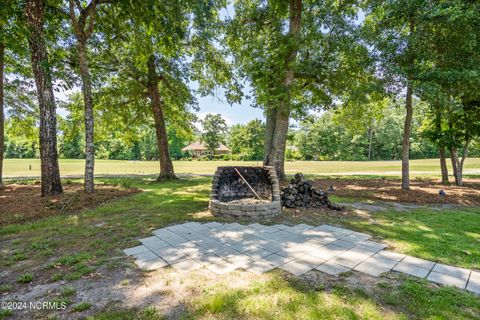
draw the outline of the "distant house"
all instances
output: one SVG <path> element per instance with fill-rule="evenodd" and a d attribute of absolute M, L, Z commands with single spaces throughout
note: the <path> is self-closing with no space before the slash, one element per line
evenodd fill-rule
<path fill-rule="evenodd" d="M 210 150 L 201 142 L 197 141 L 181 149 L 183 152 L 187 152 L 191 154 L 195 157 L 199 157 L 203 155 L 208 155 L 210 154 Z M 214 150 L 214 154 L 227 154 L 231 152 L 231 150 L 226 146 L 220 143 L 219 147 Z"/>

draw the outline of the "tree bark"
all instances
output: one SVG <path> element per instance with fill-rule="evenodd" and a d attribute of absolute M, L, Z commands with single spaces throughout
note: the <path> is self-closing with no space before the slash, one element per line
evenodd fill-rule
<path fill-rule="evenodd" d="M 406 110 L 406 114 L 405 118 L 403 134 L 402 153 L 402 190 L 410 190 L 409 177 L 409 162 L 410 140 L 411 130 L 413 114 L 413 93 L 412 84 L 408 83 L 407 87 L 406 100 L 406 105 L 405 103 Z"/>
<path fill-rule="evenodd" d="M 157 143 L 159 163 L 160 163 L 160 173 L 156 181 L 163 181 L 172 179 L 176 179 L 173 164 L 169 152 L 168 143 L 168 139 L 162 103 L 158 86 L 158 77 L 155 66 L 155 58 L 152 54 L 147 62 L 149 79 L 147 91 L 150 100 L 155 124 Z"/>
<path fill-rule="evenodd" d="M 286 178 L 284 167 L 285 161 L 286 143 L 288 131 L 289 123 L 290 111 L 290 107 L 288 101 L 282 100 L 279 105 L 277 109 L 275 122 L 276 122 L 270 155 L 273 157 L 273 161 L 269 164 L 274 166 L 276 170 L 278 178 L 281 180 L 285 180 Z"/>
<path fill-rule="evenodd" d="M 458 158 L 458 151 L 456 147 L 451 147 L 451 157 L 452 165 L 455 179 L 455 183 L 458 187 L 463 185 L 463 166 L 468 154 L 468 147 L 469 141 L 466 141 L 463 148 L 463 154 L 461 159 Z"/>
<path fill-rule="evenodd" d="M 31 63 L 36 85 L 38 101 L 40 112 L 40 148 L 41 170 L 41 195 L 45 196 L 59 194 L 63 192 L 60 178 L 60 174 L 58 162 L 56 127 L 56 106 L 53 91 L 52 76 L 48 60 L 48 55 L 45 42 L 43 25 L 44 13 L 44 5 L 43 0 L 27 0 L 25 7 L 25 16 L 29 32 L 28 40 L 31 59 Z"/>
<path fill-rule="evenodd" d="M 289 51 L 286 57 L 286 61 L 285 78 L 282 84 L 284 90 L 284 94 L 274 112 L 267 110 L 267 123 L 271 119 L 274 123 L 267 124 L 267 136 L 265 146 L 266 153 L 265 154 L 264 165 L 275 166 L 278 178 L 282 181 L 286 179 L 284 168 L 285 161 L 286 141 L 288 131 L 290 112 L 290 86 L 294 79 L 294 74 L 293 65 L 296 59 L 298 51 L 298 38 L 301 28 L 302 0 L 290 0 L 290 7 L 289 28 L 288 37 L 293 40 Z M 270 140 L 269 132 L 273 133 Z"/>
<path fill-rule="evenodd" d="M 440 163 L 442 178 L 442 184 L 447 185 L 449 184 L 448 170 L 446 162 L 446 157 L 445 148 L 444 146 L 440 146 L 439 149 Z"/>
<path fill-rule="evenodd" d="M 81 40 L 77 40 L 77 49 L 79 60 L 80 74 L 82 81 L 82 90 L 84 101 L 84 112 L 85 134 L 85 166 L 84 189 L 86 193 L 94 193 L 94 161 L 95 157 L 94 134 L 94 123 L 93 104 L 92 87 L 91 76 L 88 64 L 88 60 L 86 52 L 86 43 Z"/>
<path fill-rule="evenodd" d="M 79 61 L 80 76 L 82 80 L 82 91 L 84 99 L 84 113 L 85 135 L 85 163 L 84 186 L 84 191 L 90 193 L 94 193 L 94 161 L 95 157 L 94 134 L 93 96 L 92 93 L 92 83 L 87 54 L 87 49 L 86 45 L 88 40 L 93 33 L 97 1 L 92 0 L 86 8 L 83 8 L 81 4 L 77 2 L 77 10 L 81 13 L 77 20 L 75 12 L 75 4 L 73 0 L 69 0 L 69 13 L 73 30 L 77 40 L 76 44 Z M 90 18 L 87 24 L 87 17 Z"/>
<path fill-rule="evenodd" d="M 275 129 L 276 121 L 276 110 L 275 108 L 271 106 L 267 106 L 267 108 L 265 112 L 266 118 L 265 142 L 264 149 L 264 159 L 263 164 L 266 165 L 270 165 L 270 158 L 274 155 L 271 155 L 271 151 Z"/>
<path fill-rule="evenodd" d="M 0 43 L 0 188 L 4 187 L 3 186 L 3 170 L 4 148 L 4 124 L 5 120 L 4 109 L 4 77 L 5 55 L 5 47 L 3 43 Z"/>
<path fill-rule="evenodd" d="M 368 131 L 369 138 L 368 149 L 368 160 L 371 160 L 372 152 L 372 146 L 373 134 L 373 130 L 372 126 L 369 126 Z"/>
<path fill-rule="evenodd" d="M 452 165 L 453 172 L 455 180 L 455 185 L 460 186 L 463 184 L 462 179 L 462 173 L 460 170 L 460 162 L 458 156 L 458 152 L 456 147 L 451 147 L 450 149 L 450 153 Z"/>

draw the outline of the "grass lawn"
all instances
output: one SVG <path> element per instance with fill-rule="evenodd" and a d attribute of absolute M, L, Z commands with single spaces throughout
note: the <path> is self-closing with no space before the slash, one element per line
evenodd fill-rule
<path fill-rule="evenodd" d="M 286 172 L 292 174 L 299 172 L 306 174 L 331 175 L 350 175 L 359 174 L 382 175 L 399 176 L 401 171 L 401 161 L 295 161 L 286 163 Z M 159 165 L 157 161 L 131 161 L 109 160 L 96 160 L 95 174 L 124 175 L 157 174 L 159 170 Z M 239 166 L 261 164 L 261 162 L 249 161 L 173 161 L 176 173 L 213 174 L 218 166 L 233 165 Z M 40 161 L 36 159 L 5 159 L 4 177 L 40 176 Z M 410 167 L 412 176 L 439 175 L 439 159 L 427 159 L 425 160 L 411 160 Z M 61 175 L 82 175 L 84 170 L 84 160 L 60 159 Z M 465 174 L 480 174 L 480 158 L 468 158 L 465 163 Z"/>
<path fill-rule="evenodd" d="M 30 223 L 9 225 L 0 228 L 0 294 L 5 297 L 11 294 L 26 294 L 35 288 L 51 286 L 42 300 L 69 302 L 63 317 L 89 316 L 93 319 L 160 319 L 165 315 L 179 318 L 194 319 L 200 318 L 327 319 L 480 319 L 480 297 L 458 290 L 395 274 L 360 283 L 356 275 L 348 274 L 333 280 L 315 273 L 317 278 L 293 277 L 278 270 L 258 277 L 241 271 L 219 277 L 179 276 L 169 269 L 148 273 L 138 272 L 120 250 L 138 244 L 137 239 L 149 235 L 153 229 L 184 221 L 205 221 L 218 220 L 206 212 L 211 178 L 191 178 L 160 184 L 137 178 L 124 178 L 134 186 L 142 188 L 144 192 L 106 204 L 98 208 L 74 215 L 50 217 Z M 315 223 L 333 223 L 369 233 L 387 242 L 397 251 L 423 258 L 480 270 L 480 208 L 453 210 L 415 210 L 411 212 L 373 212 L 368 215 L 339 216 L 332 214 L 319 215 Z M 177 308 L 174 313 L 163 304 L 153 309 L 147 299 L 136 307 L 125 308 L 114 301 L 99 307 L 98 302 L 88 300 L 89 294 L 98 293 L 96 287 L 106 287 L 108 293 L 122 290 L 129 296 L 121 298 L 125 301 L 135 300 L 146 285 L 156 287 L 149 299 L 159 295 Z M 300 222 L 302 218 L 298 216 L 294 221 L 285 216 L 278 221 Z M 12 314 L 18 318 L 32 318 L 33 314 Z M 12 313 L 0 310 L 0 319 Z M 115 179 L 99 179 L 109 183 Z M 54 313 L 45 313 L 44 318 Z M 178 300 L 172 299 L 179 293 Z"/>

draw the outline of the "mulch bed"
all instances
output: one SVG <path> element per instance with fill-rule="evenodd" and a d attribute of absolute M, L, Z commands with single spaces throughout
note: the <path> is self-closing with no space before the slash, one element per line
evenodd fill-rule
<path fill-rule="evenodd" d="M 385 201 L 392 201 L 402 203 L 409 203 L 421 205 L 444 204 L 480 206 L 480 179 L 464 179 L 465 186 L 459 187 L 454 185 L 448 186 L 442 185 L 440 181 L 433 179 L 410 180 L 411 190 L 407 191 L 401 190 L 401 179 L 348 179 L 341 178 L 337 179 L 315 179 L 313 185 L 327 191 L 330 185 L 334 187 L 333 195 L 344 196 L 355 198 L 366 198 L 370 200 Z M 446 192 L 446 196 L 440 196 L 438 192 L 442 189 Z"/>
<path fill-rule="evenodd" d="M 15 223 L 19 223 L 61 214 L 71 214 L 79 212 L 86 209 L 93 208 L 109 201 L 136 193 L 141 191 L 138 189 L 122 189 L 118 187 L 110 185 L 96 185 L 96 191 L 92 194 L 83 193 L 83 184 L 77 183 L 63 184 L 64 192 L 62 195 L 43 197 L 40 196 L 40 184 L 31 184 L 27 185 L 15 184 L 6 185 L 4 189 L 0 189 L 0 226 Z"/>

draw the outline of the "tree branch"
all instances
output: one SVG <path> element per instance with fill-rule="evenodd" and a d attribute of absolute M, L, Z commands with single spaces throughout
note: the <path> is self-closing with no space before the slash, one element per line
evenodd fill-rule
<path fill-rule="evenodd" d="M 72 25 L 75 33 L 78 38 L 81 34 L 80 28 L 75 14 L 75 9 L 74 0 L 69 0 L 69 12 L 70 20 L 72 21 Z"/>

